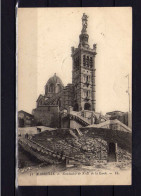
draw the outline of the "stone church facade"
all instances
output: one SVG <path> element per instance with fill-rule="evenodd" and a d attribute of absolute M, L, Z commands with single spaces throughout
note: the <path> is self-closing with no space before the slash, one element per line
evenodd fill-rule
<path fill-rule="evenodd" d="M 71 55 L 72 59 L 72 84 L 68 84 L 67 86 L 64 86 L 62 80 L 55 74 L 48 80 L 45 86 L 45 94 L 38 97 L 37 102 L 37 107 L 33 110 L 33 114 L 36 120 L 36 121 L 40 122 L 45 125 L 49 126 L 54 125 L 54 127 L 59 127 L 59 115 L 61 111 L 66 110 L 70 107 L 72 107 L 72 110 L 79 112 L 83 110 L 87 110 L 95 112 L 96 106 L 95 93 L 95 64 L 96 48 L 96 44 L 93 45 L 93 48 L 90 48 L 88 41 L 90 36 L 87 33 L 87 24 L 88 16 L 83 13 L 82 20 L 82 28 L 81 33 L 79 37 L 79 43 L 77 48 L 72 47 L 72 51 Z"/>

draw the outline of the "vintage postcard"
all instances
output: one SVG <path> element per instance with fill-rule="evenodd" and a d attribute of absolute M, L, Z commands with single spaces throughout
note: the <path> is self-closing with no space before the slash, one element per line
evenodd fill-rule
<path fill-rule="evenodd" d="M 131 92 L 132 81 L 132 8 L 128 7 L 102 7 L 100 8 L 19 8 L 17 15 L 17 127 L 16 131 L 17 139 L 17 184 L 20 186 L 28 186 L 32 185 L 36 186 L 67 185 L 132 185 L 132 137 L 132 90 Z"/>

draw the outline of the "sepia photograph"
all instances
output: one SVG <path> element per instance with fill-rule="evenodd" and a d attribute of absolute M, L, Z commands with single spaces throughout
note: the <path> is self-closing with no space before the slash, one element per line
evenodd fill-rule
<path fill-rule="evenodd" d="M 30 186 L 91 185 L 132 185 L 132 7 L 112 7 L 86 8 L 82 8 L 18 8 L 16 21 L 17 59 L 16 83 L 17 88 L 16 105 L 16 120 L 16 181 L 18 186 Z"/>

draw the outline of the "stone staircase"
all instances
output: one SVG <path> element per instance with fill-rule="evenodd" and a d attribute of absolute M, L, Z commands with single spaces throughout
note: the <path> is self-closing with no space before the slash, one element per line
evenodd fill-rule
<path fill-rule="evenodd" d="M 73 120 L 77 122 L 83 126 L 84 127 L 90 125 L 90 122 L 87 120 L 88 119 L 81 116 L 80 115 L 78 112 L 72 111 L 71 111 L 69 115 L 68 113 L 70 120 Z"/>

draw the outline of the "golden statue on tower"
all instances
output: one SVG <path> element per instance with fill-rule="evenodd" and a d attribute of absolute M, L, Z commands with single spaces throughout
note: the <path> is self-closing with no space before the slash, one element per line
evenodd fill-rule
<path fill-rule="evenodd" d="M 88 17 L 85 13 L 83 13 L 82 20 L 82 33 L 86 32 L 87 25 Z"/>

